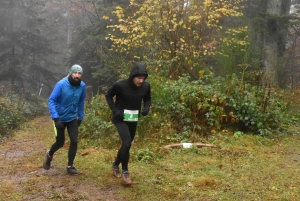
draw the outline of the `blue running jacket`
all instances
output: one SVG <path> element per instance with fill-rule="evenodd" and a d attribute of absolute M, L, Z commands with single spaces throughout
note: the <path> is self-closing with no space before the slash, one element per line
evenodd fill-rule
<path fill-rule="evenodd" d="M 50 113 L 52 119 L 58 118 L 63 122 L 69 122 L 77 118 L 79 119 L 77 120 L 83 120 L 84 116 L 84 103 L 86 95 L 86 86 L 84 82 L 82 80 L 80 86 L 74 86 L 70 84 L 67 77 L 65 78 L 61 79 L 55 86 L 48 100 L 48 105 Z"/>

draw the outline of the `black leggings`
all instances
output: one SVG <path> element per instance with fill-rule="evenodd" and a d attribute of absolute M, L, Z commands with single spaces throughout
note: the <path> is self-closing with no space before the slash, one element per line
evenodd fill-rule
<path fill-rule="evenodd" d="M 118 131 L 120 137 L 122 141 L 122 145 L 118 152 L 117 156 L 115 160 L 114 165 L 118 166 L 121 162 L 122 166 L 122 170 L 124 171 L 128 171 L 128 164 L 130 155 L 129 151 L 131 146 L 132 141 L 133 141 L 135 136 L 137 123 L 129 122 L 114 122 L 114 124 L 116 127 Z"/>
<path fill-rule="evenodd" d="M 52 146 L 49 152 L 49 156 L 53 156 L 55 152 L 61 148 L 65 143 L 65 127 L 67 127 L 67 129 L 69 136 L 70 140 L 70 144 L 68 154 L 68 166 L 73 166 L 73 164 L 76 154 L 77 150 L 78 136 L 78 126 L 77 119 L 76 119 L 69 122 L 63 122 L 64 126 L 64 128 L 62 129 L 57 129 L 57 132 L 56 141 Z"/>

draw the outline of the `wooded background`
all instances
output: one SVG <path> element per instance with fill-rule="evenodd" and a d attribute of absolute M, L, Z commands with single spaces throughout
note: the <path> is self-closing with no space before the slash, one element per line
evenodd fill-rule
<path fill-rule="evenodd" d="M 246 82 L 259 86 L 268 87 L 295 88 L 299 83 L 299 51 L 298 44 L 299 32 L 298 7 L 299 1 L 293 0 L 203 0 L 95 0 L 1 0 L 0 5 L 0 81 L 4 84 L 8 83 L 28 88 L 32 93 L 39 94 L 42 87 L 41 96 L 48 97 L 56 81 L 64 77 L 72 64 L 80 64 L 84 69 L 83 79 L 88 85 L 93 87 L 94 94 L 103 92 L 105 88 L 118 79 L 128 76 L 128 70 L 134 61 L 144 61 L 153 75 L 176 79 L 184 74 L 188 74 L 195 80 L 211 73 L 221 76 L 235 74 Z"/>

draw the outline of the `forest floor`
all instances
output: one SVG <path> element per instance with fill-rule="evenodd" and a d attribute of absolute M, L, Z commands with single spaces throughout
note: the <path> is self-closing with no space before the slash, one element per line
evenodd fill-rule
<path fill-rule="evenodd" d="M 200 201 L 247 201 L 284 200 L 295 201 L 300 200 L 300 141 L 299 128 L 295 128 L 294 134 L 279 136 L 273 139 L 252 135 L 245 135 L 237 137 L 231 134 L 213 135 L 214 143 L 220 147 L 219 149 L 204 148 L 200 149 L 174 149 L 170 151 L 166 150 L 159 153 L 164 155 L 160 159 L 158 153 L 151 152 L 147 149 L 155 136 L 151 134 L 142 141 L 137 141 L 131 149 L 132 153 L 130 167 L 133 173 L 131 177 L 134 183 L 130 188 L 121 184 L 121 179 L 113 178 L 110 166 L 119 145 L 115 142 L 115 148 L 93 147 L 81 139 L 74 166 L 83 171 L 83 175 L 73 176 L 66 174 L 66 166 L 68 146 L 68 140 L 63 148 L 54 155 L 50 170 L 44 170 L 42 166 L 45 154 L 55 140 L 52 121 L 48 114 L 34 119 L 26 123 L 9 138 L 0 143 L 0 201 L 10 200 L 14 201 L 29 200 L 41 201 L 48 200 L 85 201 L 156 201 L 161 200 Z M 149 163 L 140 162 L 134 159 L 138 152 L 148 156 L 157 156 L 157 159 Z"/>
<path fill-rule="evenodd" d="M 23 129 L 14 134 L 14 137 L 8 139 L 4 142 L 0 144 L 0 200 L 65 200 L 106 200 L 113 201 L 116 189 L 112 186 L 110 186 L 106 189 L 102 189 L 93 183 L 85 182 L 81 182 L 81 177 L 85 177 L 84 172 L 82 175 L 72 176 L 67 174 L 65 168 L 62 163 L 58 166 L 52 165 L 50 170 L 44 170 L 42 165 L 46 151 L 50 148 L 55 139 L 53 132 L 52 122 L 48 114 L 44 116 L 39 117 L 27 123 Z M 60 152 L 68 152 L 65 146 L 65 149 Z M 116 188 L 121 184 L 117 183 Z M 48 136 L 53 134 L 53 138 Z"/>

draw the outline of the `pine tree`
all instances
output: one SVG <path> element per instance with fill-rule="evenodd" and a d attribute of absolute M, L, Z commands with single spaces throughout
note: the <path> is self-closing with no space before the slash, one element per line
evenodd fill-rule
<path fill-rule="evenodd" d="M 41 83 L 50 86 L 49 82 L 53 81 L 51 70 L 46 68 L 50 65 L 46 58 L 51 52 L 50 45 L 50 41 L 43 36 L 40 27 L 44 21 L 39 18 L 39 13 L 42 12 L 45 5 L 46 0 L 2 0 L 0 3 L 0 51 L 0 81 L 7 81 L 14 85 L 17 85 L 23 87 L 28 87 L 29 89 L 36 90 L 40 87 Z"/>

